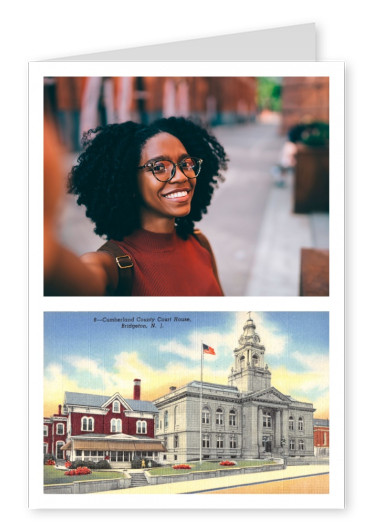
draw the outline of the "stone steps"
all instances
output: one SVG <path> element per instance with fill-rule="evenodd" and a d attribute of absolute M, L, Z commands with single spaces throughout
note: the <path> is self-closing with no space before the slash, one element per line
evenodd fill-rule
<path fill-rule="evenodd" d="M 132 473 L 131 476 L 131 488 L 133 487 L 146 486 L 149 484 L 148 483 L 145 477 L 144 472 L 140 472 L 142 473 Z"/>

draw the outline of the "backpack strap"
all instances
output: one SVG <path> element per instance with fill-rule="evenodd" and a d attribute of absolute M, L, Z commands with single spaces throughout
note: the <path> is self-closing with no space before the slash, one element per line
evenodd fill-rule
<path fill-rule="evenodd" d="M 114 242 L 110 240 L 100 247 L 96 252 L 105 252 L 114 257 L 118 270 L 119 277 L 117 289 L 113 295 L 120 296 L 130 296 L 132 292 L 133 278 L 133 271 L 134 273 L 132 257 L 123 253 L 125 252 Z"/>
<path fill-rule="evenodd" d="M 193 236 L 195 237 L 202 247 L 206 249 L 209 253 L 211 258 L 212 266 L 215 277 L 222 292 L 223 293 L 217 269 L 215 257 L 209 242 L 205 235 L 198 229 L 194 229 Z"/>

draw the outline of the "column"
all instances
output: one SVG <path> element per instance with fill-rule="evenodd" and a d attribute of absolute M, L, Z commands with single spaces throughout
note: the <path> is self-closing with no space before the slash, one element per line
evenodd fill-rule
<path fill-rule="evenodd" d="M 282 436 L 285 440 L 284 453 L 288 453 L 289 446 L 287 445 L 289 444 L 288 439 L 288 419 L 289 415 L 287 409 L 282 410 Z"/>
<path fill-rule="evenodd" d="M 281 414 L 280 410 L 277 410 L 275 416 L 275 446 L 276 448 L 280 448 L 281 442 Z"/>
<path fill-rule="evenodd" d="M 258 412 L 258 444 L 260 450 L 262 446 L 263 425 L 263 414 L 262 407 L 259 407 Z"/>

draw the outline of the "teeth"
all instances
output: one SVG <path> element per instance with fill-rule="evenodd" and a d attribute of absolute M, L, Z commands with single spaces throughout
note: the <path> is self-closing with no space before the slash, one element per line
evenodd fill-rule
<path fill-rule="evenodd" d="M 187 191 L 181 191 L 183 192 L 179 192 L 168 194 L 164 197 L 170 198 L 174 198 L 183 197 L 189 194 L 188 193 Z"/>

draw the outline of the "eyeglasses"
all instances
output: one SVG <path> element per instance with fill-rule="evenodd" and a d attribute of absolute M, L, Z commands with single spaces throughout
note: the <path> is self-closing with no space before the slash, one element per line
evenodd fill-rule
<path fill-rule="evenodd" d="M 161 182 L 166 182 L 171 180 L 175 176 L 177 166 L 188 179 L 196 179 L 200 172 L 203 159 L 196 157 L 184 157 L 179 163 L 175 163 L 167 159 L 165 160 L 160 160 L 149 162 L 138 168 L 139 169 L 143 169 L 148 168 L 149 171 L 152 171 L 154 177 Z"/>

